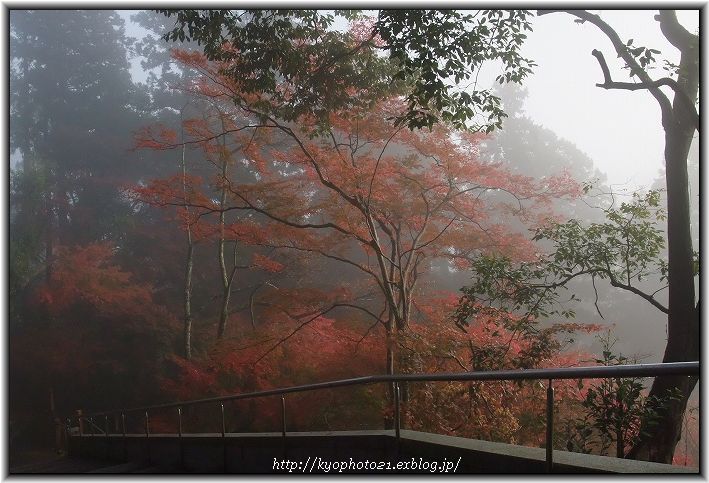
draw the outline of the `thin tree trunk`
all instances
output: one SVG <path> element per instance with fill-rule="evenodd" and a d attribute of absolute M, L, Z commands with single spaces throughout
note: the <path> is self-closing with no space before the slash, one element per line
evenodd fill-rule
<path fill-rule="evenodd" d="M 623 429 L 624 415 L 624 407 L 620 392 L 620 380 L 616 380 L 616 403 L 618 407 L 620 414 L 618 415 L 616 427 L 616 458 L 624 458 L 625 452 L 625 446 Z"/>
<path fill-rule="evenodd" d="M 234 265 L 229 273 L 227 270 L 224 258 L 224 249 L 225 241 L 222 237 L 219 244 L 219 251 L 220 265 L 222 272 L 223 287 L 222 300 L 218 329 L 217 338 L 220 339 L 224 336 L 227 324 L 229 312 L 230 297 L 236 271 L 237 245 L 238 247 L 236 240 L 234 243 L 234 252 L 233 250 Z M 250 300 L 250 307 L 253 311 L 253 300 Z"/>
<path fill-rule="evenodd" d="M 221 339 L 224 335 L 227 323 L 231 281 L 234 278 L 229 276 L 226 265 L 224 253 L 225 241 L 225 214 L 222 210 L 219 215 L 220 236 L 218 244 L 218 256 L 222 279 L 222 301 L 217 333 L 217 338 Z M 220 206 L 224 207 L 226 191 L 223 186 L 221 193 Z M 225 169 L 223 165 L 222 174 L 224 177 Z"/>
<path fill-rule="evenodd" d="M 190 213 L 187 201 L 185 146 L 183 143 L 182 150 L 182 158 L 181 163 L 182 167 L 184 208 L 186 217 L 187 231 L 187 252 L 185 268 L 184 303 L 184 355 L 187 360 L 191 359 L 192 355 L 192 346 L 191 342 L 192 336 L 192 318 L 191 307 L 192 285 L 193 258 L 194 246 L 191 230 L 191 224 L 189 219 Z M 182 128 L 182 141 L 184 144 L 184 128 Z M 182 109 L 180 113 L 182 118 Z"/>
<path fill-rule="evenodd" d="M 192 353 L 191 349 L 192 325 L 191 303 L 192 285 L 193 255 L 193 245 L 191 233 L 191 229 L 188 227 L 187 232 L 188 244 L 185 273 L 184 306 L 184 353 L 187 360 L 191 359 Z"/>
<path fill-rule="evenodd" d="M 218 246 L 218 255 L 222 279 L 222 286 L 223 290 L 221 307 L 217 333 L 217 338 L 222 339 L 226 330 L 231 291 L 237 267 L 237 245 L 235 240 L 233 256 L 233 266 L 230 272 L 227 270 L 224 253 L 226 241 L 225 236 L 225 212 L 221 211 L 219 215 L 220 236 Z M 228 173 L 228 156 L 226 150 L 226 140 L 223 141 L 221 157 L 222 163 L 222 186 L 220 196 L 220 206 L 223 210 L 226 204 L 226 181 Z M 222 118 L 222 129 L 226 130 L 224 123 Z"/>

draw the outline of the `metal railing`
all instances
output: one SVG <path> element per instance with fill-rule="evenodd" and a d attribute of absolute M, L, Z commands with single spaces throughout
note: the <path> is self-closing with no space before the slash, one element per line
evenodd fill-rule
<path fill-rule="evenodd" d="M 547 380 L 546 403 L 546 463 L 547 471 L 551 471 L 553 464 L 553 452 L 554 380 L 577 379 L 648 377 L 676 375 L 699 376 L 699 361 L 666 363 L 538 369 L 505 370 L 455 373 L 411 374 L 367 376 L 231 395 L 147 406 L 83 414 L 74 417 L 78 423 L 80 437 L 87 436 L 84 432 L 82 422 L 87 422 L 92 429 L 98 428 L 93 419 L 103 416 L 105 424 L 101 435 L 108 436 L 108 416 L 119 417 L 122 424 L 122 437 L 126 437 L 125 415 L 129 413 L 144 412 L 145 437 L 150 438 L 149 411 L 177 408 L 178 426 L 178 437 L 182 438 L 184 434 L 182 428 L 182 410 L 186 407 L 211 403 L 219 404 L 221 415 L 221 437 L 226 437 L 224 402 L 272 396 L 281 396 L 281 437 L 286 438 L 286 394 L 351 386 L 384 383 L 391 384 L 393 388 L 394 406 L 394 427 L 397 443 L 401 439 L 400 383 L 411 382 L 496 381 L 527 380 Z M 67 429 L 70 425 L 71 418 L 67 418 Z"/>

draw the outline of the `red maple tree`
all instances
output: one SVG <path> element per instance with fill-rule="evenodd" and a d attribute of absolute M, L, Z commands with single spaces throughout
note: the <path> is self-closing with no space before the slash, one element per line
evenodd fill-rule
<path fill-rule="evenodd" d="M 484 350 L 504 345 L 507 351 L 496 355 L 495 367 L 555 365 L 561 348 L 553 337 L 570 327 L 557 326 L 540 332 L 536 340 L 525 340 L 529 333 L 511 331 L 493 320 L 479 320 L 470 333 L 463 335 L 451 327 L 450 314 L 436 289 L 432 268 L 443 266 L 451 275 L 481 253 L 500 252 L 517 259 L 529 259 L 537 250 L 518 227 L 544 222 L 550 215 L 549 204 L 552 199 L 577 196 L 580 187 L 565 175 L 538 180 L 510 173 L 500 165 L 478 158 L 479 135 L 438 126 L 431 131 L 413 132 L 392 126 L 391 120 L 406 107 L 396 95 L 378 101 L 365 111 L 331 114 L 329 131 L 321 134 L 307 117 L 288 124 L 260 112 L 259 105 L 270 100 L 240 94 L 238 83 L 221 75 L 224 65 L 207 62 L 200 54 L 177 51 L 173 55 L 186 67 L 198 70 L 202 77 L 188 88 L 216 114 L 184 122 L 190 135 L 186 143 L 202 148 L 205 160 L 217 168 L 209 180 L 192 184 L 187 196 L 175 179 L 157 180 L 137 190 L 142 199 L 163 206 L 190 206 L 195 219 L 207 225 L 210 216 L 221 237 L 260 247 L 253 255 L 253 265 L 274 273 L 286 267 L 284 260 L 307 258 L 307 268 L 317 267 L 317 257 L 330 272 L 303 277 L 283 276 L 278 288 L 260 291 L 250 302 L 250 320 L 254 324 L 254 307 L 258 307 L 258 318 L 264 322 L 253 345 L 245 333 L 217 345 L 209 364 L 218 372 L 238 373 L 245 367 L 251 368 L 249 388 L 295 383 L 298 374 L 354 375 L 343 348 L 343 334 L 353 330 L 365 334 L 368 350 L 359 352 L 358 360 L 369 360 L 368 367 L 377 367 L 373 347 L 387 355 L 379 361 L 386 373 L 459 369 L 490 369 L 473 364 Z M 180 148 L 173 134 L 161 128 L 148 128 L 139 133 L 139 145 L 156 149 Z M 476 406 L 493 405 L 498 411 L 489 414 L 490 420 L 499 419 L 511 400 L 500 398 L 500 394 L 518 395 L 519 391 L 498 391 L 488 384 L 487 388 L 499 397 L 476 400 Z M 278 354 L 286 354 L 290 347 L 302 347 L 315 332 L 318 351 L 312 360 L 291 356 L 278 363 Z M 403 396 L 413 405 L 431 403 L 432 392 L 422 392 Z M 447 402 L 437 401 L 438 406 L 463 408 L 459 397 L 469 397 L 455 390 Z M 251 216 L 227 224 L 225 213 L 247 213 Z M 514 438 L 512 421 L 503 438 Z M 448 427 L 442 421 L 417 424 Z M 224 170 L 227 162 L 241 169 Z M 326 343 L 325 334 L 340 342 Z M 520 416 L 509 413 L 510 421 Z M 457 297 L 446 295 L 449 302 Z"/>

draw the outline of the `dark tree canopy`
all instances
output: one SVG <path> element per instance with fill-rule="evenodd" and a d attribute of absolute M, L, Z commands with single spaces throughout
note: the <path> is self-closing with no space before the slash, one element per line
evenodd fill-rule
<path fill-rule="evenodd" d="M 356 108 L 395 86 L 407 100 L 408 108 L 396 121 L 411 128 L 431 127 L 438 121 L 489 131 L 499 126 L 504 114 L 497 97 L 488 89 L 479 88 L 475 82 L 478 70 L 486 61 L 502 61 L 502 71 L 497 80 L 501 83 L 522 81 L 531 71 L 534 64 L 519 53 L 530 27 L 530 12 L 519 10 L 484 10 L 473 13 L 444 10 L 380 10 L 376 20 L 367 20 L 360 12 L 335 10 L 332 14 L 314 10 L 164 10 L 165 16 L 176 16 L 176 27 L 164 37 L 172 41 L 197 40 L 210 60 L 232 62 L 226 73 L 239 81 L 245 94 L 255 92 L 268 93 L 278 100 L 278 117 L 289 121 L 306 112 L 326 123 L 326 114 L 334 109 Z M 360 22 L 362 27 L 356 34 L 334 29 L 337 17 Z M 277 85 L 283 81 L 294 88 L 293 95 L 286 97 Z M 366 88 L 368 95 L 363 98 L 351 96 L 351 88 Z M 470 91 L 457 88 L 463 84 L 472 84 Z"/>
<path fill-rule="evenodd" d="M 16 178 L 18 189 L 30 190 L 28 183 L 43 183 L 41 189 L 55 215 L 59 241 L 68 241 L 69 235 L 81 243 L 120 236 L 119 228 L 128 214 L 117 190 L 111 190 L 112 199 L 106 189 L 106 181 L 129 180 L 136 166 L 127 165 L 122 157 L 131 147 L 131 140 L 122 134 L 137 128 L 143 121 L 140 107 L 146 99 L 143 93 L 133 85 L 128 69 L 127 50 L 130 40 L 125 35 L 123 19 L 114 11 L 13 11 L 10 38 L 11 71 L 10 76 L 10 108 L 13 119 L 10 132 L 11 150 L 20 152 L 25 179 Z M 16 207 L 28 206 L 29 201 L 25 195 Z M 73 224 L 76 230 L 68 230 L 68 224 Z M 122 169 L 115 169 L 121 163 Z"/>

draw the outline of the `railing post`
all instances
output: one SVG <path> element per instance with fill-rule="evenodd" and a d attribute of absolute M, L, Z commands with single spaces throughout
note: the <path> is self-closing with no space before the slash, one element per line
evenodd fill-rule
<path fill-rule="evenodd" d="M 108 415 L 104 416 L 105 448 L 105 457 L 107 461 L 109 459 L 110 451 L 110 443 L 108 439 L 108 432 L 109 434 L 108 425 Z"/>
<path fill-rule="evenodd" d="M 149 426 L 149 418 L 148 411 L 145 411 L 145 424 L 146 446 L 146 451 L 149 464 L 151 460 L 150 449 Z"/>
<path fill-rule="evenodd" d="M 76 411 L 77 416 L 77 420 L 79 432 L 79 436 L 78 453 L 79 455 L 83 455 L 84 444 L 83 443 L 83 420 L 82 413 L 81 409 Z"/>
<path fill-rule="evenodd" d="M 127 461 L 127 451 L 126 430 L 126 422 L 125 413 L 122 412 L 121 415 L 122 428 L 123 450 L 124 461 Z"/>
<path fill-rule="evenodd" d="M 554 389 L 552 383 L 552 379 L 549 378 L 547 390 L 546 413 L 546 469 L 548 473 L 551 473 L 553 469 L 553 429 L 554 407 Z"/>
<path fill-rule="evenodd" d="M 71 432 L 71 419 L 67 416 L 64 431 L 65 439 L 64 437 L 65 445 L 65 454 L 68 455 L 69 451 L 69 439 Z"/>
<path fill-rule="evenodd" d="M 399 383 L 395 381 L 394 386 L 395 410 L 395 422 L 394 420 L 395 428 L 395 432 L 397 443 L 401 442 L 400 441 L 401 420 L 400 415 L 400 390 Z"/>
<path fill-rule="evenodd" d="M 77 418 L 79 429 L 79 436 L 83 438 L 84 432 L 83 423 L 82 410 L 76 410 Z"/>
<path fill-rule="evenodd" d="M 285 438 L 286 436 L 286 406 L 285 395 L 281 395 L 282 418 L 282 437 Z"/>
<path fill-rule="evenodd" d="M 221 416 L 221 436 L 224 437 L 226 432 L 225 429 L 226 429 L 225 422 L 225 415 L 224 404 L 220 402 Z"/>
<path fill-rule="evenodd" d="M 64 437 L 64 425 L 60 417 L 54 417 L 54 423 L 55 445 L 55 450 L 56 454 L 61 454 L 63 450 L 62 440 Z"/>
<path fill-rule="evenodd" d="M 226 457 L 226 441 L 225 436 L 226 432 L 225 417 L 224 403 L 220 403 L 221 415 L 221 428 L 222 446 L 223 472 L 226 473 L 227 458 Z"/>
<path fill-rule="evenodd" d="M 178 436 L 181 440 L 183 434 L 182 423 L 182 412 L 181 407 L 177 407 L 178 421 Z"/>
<path fill-rule="evenodd" d="M 177 407 L 178 421 L 178 435 L 180 451 L 180 464 L 184 469 L 184 452 L 183 439 L 182 416 L 182 411 L 181 407 Z"/>

